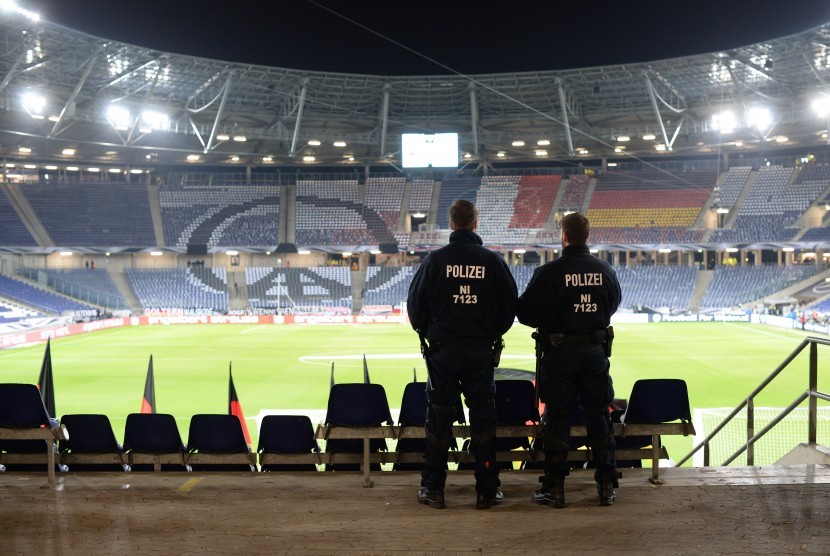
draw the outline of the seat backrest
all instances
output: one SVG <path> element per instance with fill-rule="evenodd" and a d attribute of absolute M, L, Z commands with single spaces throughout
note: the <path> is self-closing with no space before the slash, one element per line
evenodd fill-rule
<path fill-rule="evenodd" d="M 248 448 L 239 419 L 235 414 L 198 414 L 192 416 L 189 429 L 187 448 L 189 452 L 218 453 L 246 453 Z"/>
<path fill-rule="evenodd" d="M 183 442 L 174 416 L 170 414 L 132 413 L 127 416 L 124 435 L 124 450 L 152 454 L 163 454 L 180 452 L 184 450 Z"/>
<path fill-rule="evenodd" d="M 43 426 L 50 426 L 49 417 L 38 387 L 33 384 L 1 383 L 0 388 L 0 427 L 9 428 L 35 428 Z"/>
<path fill-rule="evenodd" d="M 642 379 L 635 382 L 628 403 L 626 411 L 621 420 L 625 423 L 661 423 L 679 420 L 685 423 L 691 422 L 691 418 L 687 387 L 685 381 L 681 379 Z"/>
<path fill-rule="evenodd" d="M 424 426 L 428 404 L 428 400 L 425 382 L 410 382 L 405 387 L 402 398 L 398 423 L 404 426 Z"/>
<path fill-rule="evenodd" d="M 539 415 L 535 405 L 535 388 L 532 381 L 523 379 L 497 380 L 495 400 L 498 425 L 523 425 L 529 421 L 539 423 Z"/>
<path fill-rule="evenodd" d="M 310 418 L 306 415 L 268 415 L 263 418 L 260 426 L 258 452 L 271 453 L 285 453 L 289 454 L 306 453 L 319 450 L 314 435 L 314 428 Z"/>
<path fill-rule="evenodd" d="M 69 433 L 69 440 L 59 440 L 59 451 L 64 452 L 96 454 L 120 451 L 119 447 L 108 417 L 101 414 L 67 414 L 62 417 L 62 423 L 66 426 Z"/>
<path fill-rule="evenodd" d="M 330 389 L 326 419 L 325 423 L 329 425 L 352 426 L 375 426 L 383 423 L 392 424 L 392 419 L 385 391 L 381 384 L 351 383 L 334 384 Z"/>

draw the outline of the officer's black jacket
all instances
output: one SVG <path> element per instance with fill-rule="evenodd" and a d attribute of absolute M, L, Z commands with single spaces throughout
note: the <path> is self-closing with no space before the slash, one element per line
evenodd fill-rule
<path fill-rule="evenodd" d="M 475 232 L 459 230 L 451 233 L 449 244 L 428 254 L 410 283 L 407 301 L 407 311 L 412 327 L 426 336 L 430 341 L 441 342 L 462 339 L 478 339 L 492 341 L 500 337 L 509 330 L 514 321 L 518 293 L 515 281 L 507 265 L 500 255 L 483 247 L 481 238 Z"/>
<path fill-rule="evenodd" d="M 615 271 L 610 264 L 592 255 L 586 245 L 568 245 L 563 250 L 561 257 L 541 266 L 534 271 L 525 291 L 519 298 L 517 315 L 520 322 L 531 327 L 538 327 L 544 333 L 582 334 L 606 328 L 610 323 L 611 316 L 617 309 L 621 301 L 621 290 Z"/>

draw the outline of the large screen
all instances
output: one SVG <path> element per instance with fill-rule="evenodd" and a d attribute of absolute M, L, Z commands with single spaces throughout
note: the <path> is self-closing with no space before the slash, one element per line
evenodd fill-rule
<path fill-rule="evenodd" d="M 432 167 L 457 168 L 459 162 L 458 133 L 419 134 L 413 133 L 405 133 L 401 135 L 402 152 L 401 160 L 403 168 L 425 168 Z"/>

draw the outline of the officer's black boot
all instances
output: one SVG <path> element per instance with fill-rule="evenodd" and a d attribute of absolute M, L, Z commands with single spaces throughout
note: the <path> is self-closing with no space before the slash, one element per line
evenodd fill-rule
<path fill-rule="evenodd" d="M 618 485 L 617 474 L 615 470 L 614 471 L 602 473 L 596 473 L 595 478 L 597 485 L 597 489 L 600 506 L 609 506 L 613 504 L 616 496 L 615 489 Z"/>
<path fill-rule="evenodd" d="M 438 509 L 444 509 L 445 507 L 444 492 L 439 490 L 430 490 L 424 487 L 419 489 L 417 499 L 420 504 L 428 505 L 433 508 Z"/>
<path fill-rule="evenodd" d="M 541 477 L 542 486 L 537 490 L 532 492 L 531 497 L 532 502 L 543 505 L 549 505 L 555 508 L 562 508 L 566 507 L 564 488 L 565 476 L 557 476 L 552 478 Z"/>

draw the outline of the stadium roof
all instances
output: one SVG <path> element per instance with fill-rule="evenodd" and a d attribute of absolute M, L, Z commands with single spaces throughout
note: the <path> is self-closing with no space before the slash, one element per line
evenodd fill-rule
<path fill-rule="evenodd" d="M 830 100 L 830 23 L 790 36 L 723 51 L 642 63 L 549 71 L 468 75 L 390 76 L 318 72 L 221 61 L 165 52 L 100 38 L 15 13 L 0 11 L 0 140 L 0 150 L 7 161 L 35 160 L 54 164 L 130 165 L 134 167 L 190 164 L 290 168 L 321 165 L 348 169 L 372 165 L 400 166 L 400 133 L 459 132 L 463 165 L 476 166 L 505 162 L 542 165 L 554 161 L 569 163 L 603 158 L 623 160 L 664 155 L 713 155 L 725 152 L 760 153 L 781 146 L 818 149 L 827 144 L 828 116 L 818 117 L 814 111 L 816 99 Z M 754 109 L 767 122 L 758 129 L 747 125 L 743 115 Z M 726 110 L 734 116 L 734 130 L 726 133 L 724 119 Z"/>

